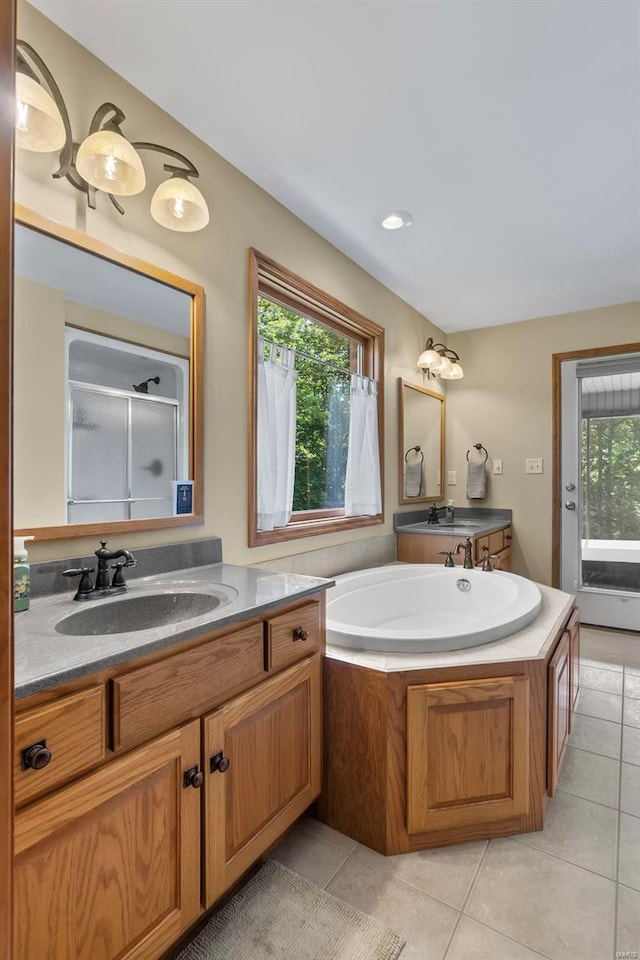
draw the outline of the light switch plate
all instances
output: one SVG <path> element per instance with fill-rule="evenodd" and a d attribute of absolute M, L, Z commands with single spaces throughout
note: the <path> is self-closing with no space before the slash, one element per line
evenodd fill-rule
<path fill-rule="evenodd" d="M 492 471 L 493 475 L 503 475 L 503 459 L 494 459 L 492 465 Z"/>
<path fill-rule="evenodd" d="M 457 483 L 457 474 L 455 470 L 449 470 L 447 474 L 448 478 L 447 482 L 449 486 L 456 485 Z"/>
<path fill-rule="evenodd" d="M 543 474 L 543 458 L 527 458 L 525 461 L 525 474 Z"/>

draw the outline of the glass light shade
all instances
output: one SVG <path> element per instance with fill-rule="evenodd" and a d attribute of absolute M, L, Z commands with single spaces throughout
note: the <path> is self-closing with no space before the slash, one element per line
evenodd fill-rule
<path fill-rule="evenodd" d="M 112 130 L 100 130 L 88 136 L 79 147 L 75 163 L 77 171 L 85 181 L 96 188 L 111 194 L 122 196 L 136 195 L 144 190 L 146 183 L 146 178 L 142 162 L 137 152 L 124 136 Z"/>
<path fill-rule="evenodd" d="M 441 371 L 440 375 L 442 379 L 453 380 L 458 380 L 464 378 L 464 373 L 462 368 L 460 364 L 456 362 L 451 362 L 451 369 L 449 372 L 445 372 Z"/>
<path fill-rule="evenodd" d="M 437 372 L 441 378 L 448 379 L 453 367 L 452 361 L 446 356 L 441 356 L 440 365 L 437 371 L 432 368 L 432 372 Z"/>
<path fill-rule="evenodd" d="M 438 352 L 432 349 L 427 349 L 419 357 L 417 361 L 417 366 L 424 369 L 429 369 L 433 372 L 440 368 L 442 357 Z"/>
<path fill-rule="evenodd" d="M 153 218 L 162 226 L 172 230 L 184 232 L 195 232 L 205 227 L 209 221 L 209 212 L 205 199 L 201 193 L 190 181 L 183 177 L 173 177 L 158 186 L 151 200 L 150 211 Z"/>
<path fill-rule="evenodd" d="M 36 152 L 51 152 L 61 150 L 67 139 L 63 120 L 59 108 L 46 90 L 35 79 L 19 71 L 16 76 L 16 147 Z"/>

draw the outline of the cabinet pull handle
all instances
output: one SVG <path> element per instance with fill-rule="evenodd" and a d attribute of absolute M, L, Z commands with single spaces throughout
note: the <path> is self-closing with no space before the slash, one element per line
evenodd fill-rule
<path fill-rule="evenodd" d="M 204 774 L 200 771 L 198 765 L 190 768 L 184 773 L 183 786 L 184 789 L 191 787 L 198 790 L 202 785 L 204 781 Z"/>
<path fill-rule="evenodd" d="M 505 534 L 505 541 L 507 542 L 511 542 L 512 538 L 512 535 L 510 534 Z"/>
<path fill-rule="evenodd" d="M 293 638 L 294 642 L 298 640 L 305 641 L 309 638 L 309 631 L 300 626 L 293 629 Z"/>
<path fill-rule="evenodd" d="M 30 745 L 21 751 L 22 765 L 22 770 L 32 769 L 37 771 L 46 767 L 50 762 L 52 758 L 52 753 L 47 747 L 45 739 L 36 743 Z"/>
<path fill-rule="evenodd" d="M 210 757 L 210 772 L 212 773 L 216 772 L 225 773 L 228 769 L 230 765 L 230 761 L 228 757 L 225 757 L 222 751 Z"/>

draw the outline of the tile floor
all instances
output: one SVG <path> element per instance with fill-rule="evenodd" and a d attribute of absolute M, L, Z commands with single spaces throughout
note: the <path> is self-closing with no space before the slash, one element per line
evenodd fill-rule
<path fill-rule="evenodd" d="M 273 855 L 290 868 L 400 932 L 408 940 L 400 960 L 614 960 L 615 956 L 638 957 L 640 946 L 640 636 L 583 628 L 581 689 L 576 717 L 557 793 L 548 810 L 545 828 L 542 832 L 386 858 L 307 817 L 283 841 Z"/>

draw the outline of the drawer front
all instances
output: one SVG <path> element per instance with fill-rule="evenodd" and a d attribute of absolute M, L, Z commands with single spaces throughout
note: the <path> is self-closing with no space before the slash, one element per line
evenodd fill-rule
<path fill-rule="evenodd" d="M 475 539 L 475 558 L 476 564 L 484 559 L 484 555 L 483 551 L 485 547 L 490 550 L 489 540 L 489 536 L 485 536 Z"/>
<path fill-rule="evenodd" d="M 267 625 L 267 653 L 266 664 L 269 671 L 277 671 L 317 651 L 320 645 L 320 604 L 312 603 L 295 610 L 270 619 Z"/>
<path fill-rule="evenodd" d="M 17 715 L 15 723 L 14 770 L 15 801 L 18 806 L 75 778 L 104 760 L 106 732 L 105 715 L 105 692 L 103 687 L 95 687 Z M 24 751 L 32 747 L 31 758 L 35 766 L 45 763 L 40 769 L 25 765 Z M 46 744 L 41 750 L 36 749 L 39 743 Z"/>
<path fill-rule="evenodd" d="M 504 530 L 499 530 L 489 535 L 489 550 L 491 555 L 500 553 L 504 546 Z"/>
<path fill-rule="evenodd" d="M 510 571 L 511 569 L 511 548 L 506 548 L 495 555 L 491 562 L 492 565 L 495 570 Z"/>
<path fill-rule="evenodd" d="M 183 653 L 176 654 L 148 667 L 143 667 L 112 680 L 112 745 L 114 750 L 128 749 L 180 724 L 197 717 L 264 679 L 263 626 L 259 623 L 210 641 Z"/>

